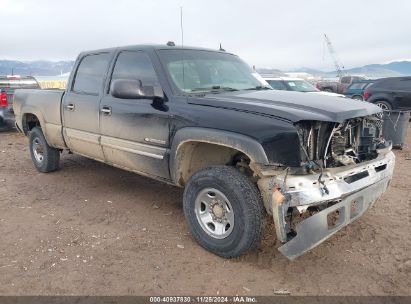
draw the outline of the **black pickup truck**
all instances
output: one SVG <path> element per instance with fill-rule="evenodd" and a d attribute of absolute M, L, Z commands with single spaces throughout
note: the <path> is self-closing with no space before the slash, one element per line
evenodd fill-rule
<path fill-rule="evenodd" d="M 59 167 L 60 151 L 66 150 L 184 188 L 183 207 L 188 226 L 198 243 L 215 254 L 229 258 L 238 256 L 255 247 L 259 243 L 264 217 L 268 213 L 274 220 L 278 240 L 284 244 L 279 249 L 288 259 L 293 259 L 314 247 L 363 214 L 385 191 L 392 176 L 395 159 L 390 145 L 381 138 L 380 108 L 372 104 L 326 96 L 272 90 L 265 81 L 237 56 L 226 52 L 195 48 L 182 48 L 170 45 L 140 45 L 84 52 L 79 55 L 65 91 L 53 90 L 19 90 L 15 92 L 14 109 L 18 128 L 29 137 L 30 152 L 35 167 L 41 172 L 56 171 Z"/>

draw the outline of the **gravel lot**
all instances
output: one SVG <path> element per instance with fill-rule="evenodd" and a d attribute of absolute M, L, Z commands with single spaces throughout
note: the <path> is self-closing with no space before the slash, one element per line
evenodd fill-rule
<path fill-rule="evenodd" d="M 272 225 L 267 227 L 261 247 L 239 259 L 225 260 L 207 252 L 197 245 L 188 232 L 181 205 L 182 190 L 78 156 L 65 153 L 62 155 L 61 170 L 50 174 L 40 174 L 33 168 L 27 146 L 27 141 L 22 135 L 12 132 L 0 133 L 0 295 L 235 295 L 273 295 L 273 289 L 286 289 L 293 295 L 411 295 L 409 285 L 411 281 L 410 230 L 411 174 L 411 130 L 409 130 L 405 150 L 395 150 L 397 158 L 395 176 L 388 191 L 378 203 L 361 218 L 312 251 L 291 263 L 279 253 L 273 236 Z"/>

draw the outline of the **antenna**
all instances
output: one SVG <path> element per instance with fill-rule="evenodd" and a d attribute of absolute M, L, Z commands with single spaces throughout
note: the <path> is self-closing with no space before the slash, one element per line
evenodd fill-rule
<path fill-rule="evenodd" d="M 180 7 L 180 21 L 181 37 L 181 43 L 183 49 L 184 46 L 184 38 L 183 23 L 183 7 Z"/>
<path fill-rule="evenodd" d="M 180 20 L 181 38 L 181 42 L 182 50 L 184 47 L 184 39 L 183 22 L 183 8 L 181 5 L 180 10 Z M 184 64 L 185 66 L 184 59 L 184 50 L 181 51 L 182 55 L 182 69 L 183 85 L 183 89 L 185 92 L 185 69 Z"/>
<path fill-rule="evenodd" d="M 219 51 L 221 51 L 225 52 L 225 49 L 222 48 L 221 42 L 220 41 Z"/>

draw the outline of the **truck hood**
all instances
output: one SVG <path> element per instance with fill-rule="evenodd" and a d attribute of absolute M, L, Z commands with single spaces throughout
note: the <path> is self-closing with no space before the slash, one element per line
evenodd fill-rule
<path fill-rule="evenodd" d="M 335 122 L 342 122 L 347 119 L 366 116 L 381 112 L 380 108 L 372 104 L 356 100 L 318 94 L 307 94 L 299 92 L 270 90 L 264 91 L 239 91 L 214 94 L 210 93 L 205 95 L 191 96 L 188 99 L 188 103 L 192 104 L 250 112 L 274 116 L 293 122 L 297 122 L 303 120 L 311 120 Z"/>

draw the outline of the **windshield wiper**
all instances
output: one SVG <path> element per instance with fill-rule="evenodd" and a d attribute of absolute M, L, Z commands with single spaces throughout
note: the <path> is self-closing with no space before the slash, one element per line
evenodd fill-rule
<path fill-rule="evenodd" d="M 189 91 L 194 92 L 198 92 L 200 91 L 209 92 L 228 91 L 237 91 L 239 90 L 231 87 L 218 86 L 218 85 L 216 86 L 208 87 L 204 87 L 194 88 Z"/>
<path fill-rule="evenodd" d="M 272 88 L 265 86 L 258 86 L 254 87 L 245 89 L 246 90 L 272 90 Z"/>

